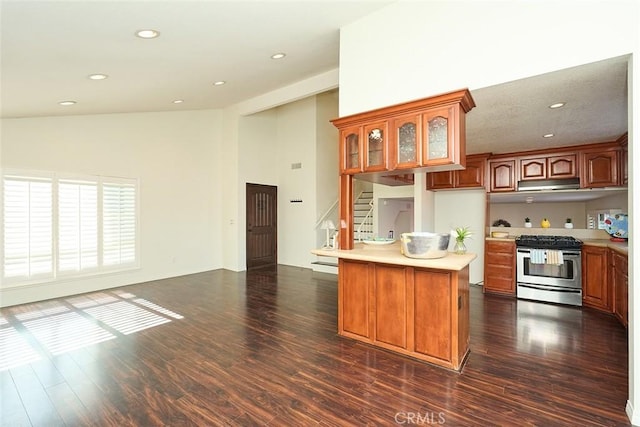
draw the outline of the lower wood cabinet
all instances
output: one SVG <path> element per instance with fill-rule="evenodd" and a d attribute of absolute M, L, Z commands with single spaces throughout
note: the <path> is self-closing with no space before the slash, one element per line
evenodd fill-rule
<path fill-rule="evenodd" d="M 609 259 L 610 267 L 610 285 L 613 289 L 613 313 L 626 328 L 628 325 L 628 256 L 614 250 L 610 250 Z"/>
<path fill-rule="evenodd" d="M 516 249 L 515 242 L 509 241 L 501 241 L 485 240 L 485 250 L 484 281 L 483 292 L 488 293 L 492 293 L 516 296 Z"/>
<path fill-rule="evenodd" d="M 596 308 L 608 312 L 612 312 L 612 289 L 609 284 L 608 267 L 608 258 L 609 250 L 607 247 L 587 245 L 583 245 L 582 250 L 582 288 L 583 296 L 582 298 L 584 306 Z"/>
<path fill-rule="evenodd" d="M 429 269 L 370 262 L 339 259 L 338 330 L 340 335 L 361 341 L 454 370 L 460 370 L 469 350 L 469 267 L 459 271 Z"/>

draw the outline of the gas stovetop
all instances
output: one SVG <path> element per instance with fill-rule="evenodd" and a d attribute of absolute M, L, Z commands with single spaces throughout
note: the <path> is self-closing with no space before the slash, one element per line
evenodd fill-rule
<path fill-rule="evenodd" d="M 516 238 L 516 245 L 519 247 L 523 247 L 541 249 L 556 249 L 560 250 L 565 249 L 581 249 L 583 242 L 570 236 L 532 235 L 522 235 Z"/>

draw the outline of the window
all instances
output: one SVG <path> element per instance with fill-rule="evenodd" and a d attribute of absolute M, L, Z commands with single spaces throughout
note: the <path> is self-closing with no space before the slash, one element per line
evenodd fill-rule
<path fill-rule="evenodd" d="M 88 177 L 69 179 L 50 174 L 4 173 L 3 178 L 2 216 L 3 220 L 3 282 L 19 284 L 50 280 L 57 278 L 91 274 L 137 267 L 138 260 L 137 225 L 137 180 L 120 178 Z"/>
<path fill-rule="evenodd" d="M 3 204 L 4 208 L 3 222 L 4 226 L 4 277 L 51 277 L 53 273 L 52 202 L 52 184 L 51 179 L 35 177 L 4 176 Z"/>

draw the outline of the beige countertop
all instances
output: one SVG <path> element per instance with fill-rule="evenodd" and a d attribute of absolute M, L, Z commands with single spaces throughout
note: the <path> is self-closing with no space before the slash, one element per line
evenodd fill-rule
<path fill-rule="evenodd" d="M 609 239 L 602 239 L 580 238 L 583 242 L 583 244 L 588 245 L 596 246 L 605 247 L 615 250 L 623 254 L 628 255 L 628 242 L 616 242 Z M 498 238 L 486 236 L 488 237 L 484 238 L 488 241 L 495 241 L 514 242 L 517 236 L 511 235 L 503 238 Z"/>
<path fill-rule="evenodd" d="M 401 254 L 399 241 L 389 245 L 369 245 L 362 243 L 356 243 L 353 250 L 325 249 L 327 248 L 311 250 L 314 255 L 330 257 L 381 263 L 434 269 L 460 271 L 470 264 L 477 256 L 475 253 L 467 253 L 463 255 L 458 255 L 450 251 L 445 257 L 433 259 L 416 259 L 407 257 Z"/>

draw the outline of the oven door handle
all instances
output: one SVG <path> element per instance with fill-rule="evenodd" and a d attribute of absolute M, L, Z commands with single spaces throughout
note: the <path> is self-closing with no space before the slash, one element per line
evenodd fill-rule
<path fill-rule="evenodd" d="M 519 287 L 528 288 L 536 290 L 543 290 L 564 293 L 581 293 L 581 288 L 566 288 L 554 286 L 546 285 L 535 285 L 522 283 L 518 283 L 517 286 Z"/>
<path fill-rule="evenodd" d="M 581 252 L 580 251 L 566 250 L 559 250 L 562 252 L 563 256 L 581 256 Z M 523 249 L 517 248 L 517 252 L 521 253 L 530 254 L 531 250 L 532 249 L 526 248 L 528 249 Z M 544 250 L 548 250 L 546 249 L 541 249 Z"/>

